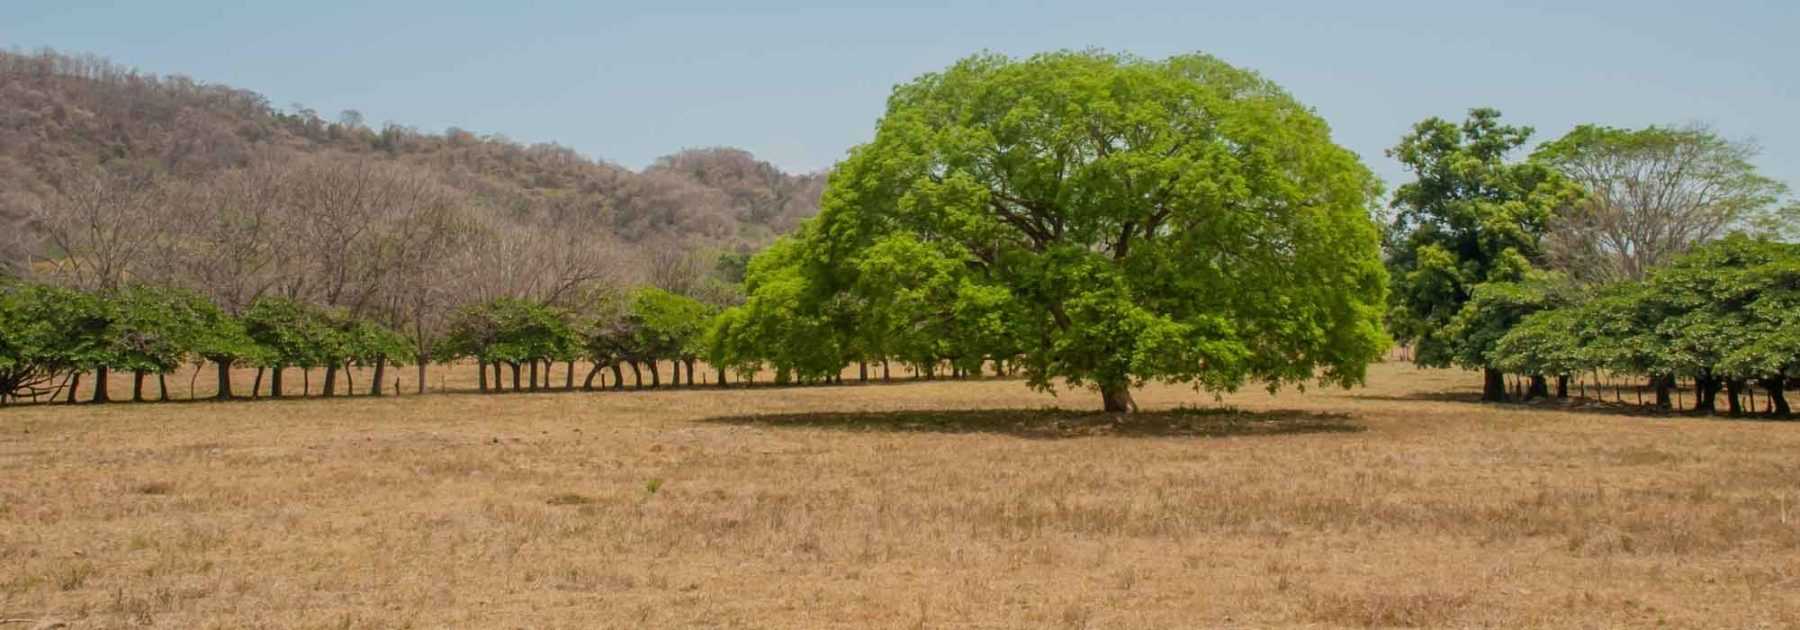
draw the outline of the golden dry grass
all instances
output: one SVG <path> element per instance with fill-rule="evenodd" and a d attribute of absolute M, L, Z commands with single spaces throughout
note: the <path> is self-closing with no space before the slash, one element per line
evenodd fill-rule
<path fill-rule="evenodd" d="M 232 403 L 19 407 L 0 410 L 0 619 L 61 619 L 76 627 L 828 627 L 832 628 L 1342 626 L 1792 627 L 1800 617 L 1800 423 L 1651 418 L 1578 410 L 1469 403 L 1474 375 L 1380 364 L 1368 389 L 1206 396 L 1183 388 L 1151 387 L 1137 397 L 1150 414 L 1123 420 L 1084 412 L 1098 401 L 1085 391 L 1052 399 L 1013 381 L 609 393 L 470 395 Z M 472 368 L 447 374 L 449 386 L 468 386 Z"/>

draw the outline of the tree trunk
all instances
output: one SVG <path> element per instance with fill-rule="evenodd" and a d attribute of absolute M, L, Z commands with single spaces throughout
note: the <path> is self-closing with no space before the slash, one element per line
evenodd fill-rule
<path fill-rule="evenodd" d="M 157 375 L 159 391 L 159 400 L 165 402 L 169 400 L 169 394 L 166 379 L 166 374 L 159 372 Z"/>
<path fill-rule="evenodd" d="M 132 402 L 144 402 L 143 391 L 143 386 L 145 378 L 145 372 L 142 370 L 133 370 Z"/>
<path fill-rule="evenodd" d="M 1694 411 L 1710 414 L 1716 412 L 1716 396 L 1718 392 L 1718 386 L 1717 379 L 1709 376 L 1695 378 L 1696 400 Z"/>
<path fill-rule="evenodd" d="M 1540 398 L 1548 398 L 1550 394 L 1548 388 L 1547 380 L 1545 376 L 1541 374 L 1534 374 L 1530 376 L 1529 384 L 1529 388 L 1524 399 L 1529 400 Z"/>
<path fill-rule="evenodd" d="M 602 369 L 602 365 L 597 362 L 593 363 L 584 380 L 583 386 L 583 390 L 588 391 L 593 391 L 593 383 L 596 377 Z"/>
<path fill-rule="evenodd" d="M 109 384 L 109 369 L 103 365 L 95 369 L 95 389 L 91 399 L 92 403 L 106 403 L 110 401 L 108 388 Z"/>
<path fill-rule="evenodd" d="M 492 388 L 497 392 L 504 390 L 504 383 L 502 362 L 497 360 L 491 363 L 493 374 Z"/>
<path fill-rule="evenodd" d="M 1136 411 L 1136 405 L 1131 393 L 1129 385 L 1119 384 L 1121 385 L 1103 385 L 1101 388 L 1104 410 L 1109 413 L 1127 413 Z"/>
<path fill-rule="evenodd" d="M 488 370 L 488 366 L 485 360 L 478 358 L 478 391 L 484 394 L 488 392 L 489 387 Z"/>
<path fill-rule="evenodd" d="M 1507 402 L 1509 398 L 1506 391 L 1505 375 L 1501 371 L 1487 367 L 1484 371 L 1484 386 L 1481 400 L 1485 402 Z"/>
<path fill-rule="evenodd" d="M 574 388 L 575 361 L 572 358 L 567 364 L 565 383 L 564 390 L 573 390 Z"/>
<path fill-rule="evenodd" d="M 1558 375 L 1556 382 L 1556 390 L 1555 394 L 1557 399 L 1564 400 L 1568 398 L 1568 391 L 1569 375 Z"/>
<path fill-rule="evenodd" d="M 1671 375 L 1658 375 L 1652 377 L 1655 390 L 1655 405 L 1662 409 L 1667 410 L 1672 408 L 1671 393 L 1675 378 Z"/>
<path fill-rule="evenodd" d="M 687 381 L 690 386 L 696 385 L 695 369 L 697 361 L 695 358 L 689 358 L 685 361 L 687 369 Z"/>
<path fill-rule="evenodd" d="M 632 370 L 634 378 L 634 389 L 641 389 L 644 387 L 642 371 L 638 361 L 633 360 L 628 363 Z"/>
<path fill-rule="evenodd" d="M 220 400 L 227 400 L 232 398 L 231 385 L 231 365 L 229 361 L 215 361 L 217 368 L 218 391 L 214 397 Z"/>
<path fill-rule="evenodd" d="M 540 385 L 539 376 L 539 362 L 535 359 L 529 360 L 529 389 L 532 391 L 537 391 Z"/>
<path fill-rule="evenodd" d="M 378 355 L 373 371 L 370 395 L 375 396 L 382 396 L 382 381 L 385 369 L 385 357 L 379 356 Z"/>
<path fill-rule="evenodd" d="M 77 391 L 79 387 L 81 376 L 81 372 L 73 372 L 68 383 L 68 390 L 66 400 L 67 404 L 73 404 L 77 402 Z"/>
<path fill-rule="evenodd" d="M 1791 416 L 1791 409 L 1785 395 L 1785 377 L 1777 377 L 1770 379 L 1763 379 L 1759 382 L 1765 389 L 1772 402 L 1773 414 L 1777 417 L 1785 418 Z"/>
<path fill-rule="evenodd" d="M 868 365 L 866 361 L 859 360 L 858 364 L 859 368 L 859 382 L 865 383 L 869 380 Z"/>
<path fill-rule="evenodd" d="M 727 380 L 726 370 L 722 367 L 715 368 L 717 375 L 717 384 L 720 388 L 724 388 L 728 385 Z"/>
<path fill-rule="evenodd" d="M 618 362 L 614 362 L 609 366 L 614 376 L 614 381 L 613 388 L 616 390 L 623 390 L 624 386 L 624 381 L 622 368 Z"/>
<path fill-rule="evenodd" d="M 515 392 L 521 391 L 521 372 L 520 365 L 516 362 L 508 362 L 511 371 L 512 381 L 512 390 Z"/>
<path fill-rule="evenodd" d="M 343 367 L 342 372 L 344 376 L 346 383 L 345 391 L 347 395 L 354 396 L 355 385 L 353 377 L 354 373 L 351 364 L 347 363 Z"/>
<path fill-rule="evenodd" d="M 283 387 L 283 382 L 284 366 L 277 364 L 270 367 L 270 398 L 281 398 L 284 396 Z"/>
<path fill-rule="evenodd" d="M 671 386 L 679 388 L 682 384 L 682 375 L 680 358 L 671 359 Z"/>
<path fill-rule="evenodd" d="M 1743 379 L 1725 379 L 1726 392 L 1728 407 L 1728 414 L 1733 417 L 1740 416 L 1743 412 L 1741 397 L 1744 384 Z"/>
<path fill-rule="evenodd" d="M 658 364 L 654 358 L 646 362 L 646 367 L 650 375 L 652 388 L 660 387 L 660 372 Z"/>
<path fill-rule="evenodd" d="M 427 370 L 430 359 L 428 355 L 416 355 L 417 372 L 418 378 L 417 393 L 422 395 L 426 393 Z"/>
<path fill-rule="evenodd" d="M 325 398 L 335 396 L 336 388 L 338 367 L 334 361 L 325 367 L 323 390 L 322 394 Z"/>
<path fill-rule="evenodd" d="M 882 366 L 882 380 L 885 382 L 891 382 L 891 373 L 888 359 L 883 358 L 881 362 Z"/>

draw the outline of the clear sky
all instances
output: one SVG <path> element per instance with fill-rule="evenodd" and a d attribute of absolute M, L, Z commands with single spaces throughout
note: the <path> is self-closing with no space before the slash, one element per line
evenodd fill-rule
<path fill-rule="evenodd" d="M 792 2 L 454 2 L 449 0 L 264 2 L 5 0 L 0 3 L 0 47 L 97 53 L 156 74 L 178 73 L 262 92 L 277 104 L 303 103 L 330 118 L 343 109 L 359 109 L 370 123 L 396 122 L 436 132 L 452 125 L 527 142 L 554 141 L 595 157 L 638 168 L 681 147 L 740 146 L 791 170 L 822 169 L 869 136 L 891 86 L 983 49 L 1018 55 L 1053 49 L 1099 47 L 1154 57 L 1199 50 L 1266 74 L 1328 119 L 1339 142 L 1355 150 L 1393 187 L 1406 177 L 1383 153 L 1413 122 L 1430 115 L 1458 117 L 1471 106 L 1496 106 L 1514 123 L 1533 125 L 1544 140 L 1584 121 L 1622 126 L 1698 122 L 1763 145 L 1763 171 L 1800 189 L 1800 3 L 1792 0 L 1437 2 L 942 2 L 909 7 Z"/>

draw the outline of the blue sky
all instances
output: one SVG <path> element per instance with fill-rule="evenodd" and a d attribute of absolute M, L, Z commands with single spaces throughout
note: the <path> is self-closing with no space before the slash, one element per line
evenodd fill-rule
<path fill-rule="evenodd" d="M 307 3 L 53 0 L 7 0 L 0 4 L 0 47 L 97 53 L 150 72 L 181 74 L 259 91 L 278 104 L 302 103 L 329 116 L 356 108 L 373 124 L 391 121 L 437 132 L 452 125 L 529 142 L 554 141 L 595 157 L 637 168 L 683 147 L 738 145 L 791 170 L 824 169 L 869 135 L 891 86 L 983 49 L 1018 55 L 1051 49 L 1099 47 L 1154 57 L 1200 50 L 1266 74 L 1328 119 L 1339 142 L 1359 153 L 1393 187 L 1406 177 L 1383 153 L 1413 122 L 1430 115 L 1458 117 L 1472 106 L 1493 106 L 1548 139 L 1583 121 L 1625 126 L 1698 122 L 1763 145 L 1763 171 L 1800 188 L 1800 4 L 1790 1 L 1634 2 L 1005 2 L 851 6 L 788 2 L 463 2 L 315 0 Z"/>

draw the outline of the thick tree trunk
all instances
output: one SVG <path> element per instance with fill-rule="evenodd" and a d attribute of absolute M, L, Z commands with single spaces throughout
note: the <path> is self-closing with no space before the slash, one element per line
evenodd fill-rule
<path fill-rule="evenodd" d="M 567 362 L 565 385 L 564 390 L 574 390 L 574 376 L 576 367 L 574 359 Z"/>
<path fill-rule="evenodd" d="M 338 367 L 335 363 L 330 363 L 325 368 L 323 390 L 322 395 L 325 397 L 331 397 L 335 395 L 336 390 Z"/>
<path fill-rule="evenodd" d="M 1716 412 L 1716 398 L 1719 386 L 1716 378 L 1708 377 L 1695 377 L 1696 401 L 1694 411 L 1710 414 Z"/>
<path fill-rule="evenodd" d="M 1484 384 L 1482 400 L 1486 402 L 1507 402 L 1509 398 L 1506 389 L 1505 375 L 1501 371 L 1487 367 L 1484 371 Z"/>
<path fill-rule="evenodd" d="M 687 369 L 687 381 L 690 386 L 696 385 L 695 369 L 697 361 L 695 358 L 689 358 L 685 361 Z"/>
<path fill-rule="evenodd" d="M 679 359 L 671 359 L 671 386 L 679 388 L 682 384 L 682 378 L 681 363 Z"/>
<path fill-rule="evenodd" d="M 1541 374 L 1533 374 L 1530 377 L 1528 390 L 1524 399 L 1529 400 L 1549 397 L 1547 378 Z"/>
<path fill-rule="evenodd" d="M 478 359 L 478 391 L 483 394 L 488 393 L 489 385 L 489 381 L 488 376 L 489 372 L 487 363 L 482 359 Z"/>
<path fill-rule="evenodd" d="M 593 363 L 584 380 L 582 388 L 586 391 L 593 391 L 593 383 L 596 377 L 600 372 L 602 368 L 601 364 L 597 362 Z"/>
<path fill-rule="evenodd" d="M 657 388 L 661 386 L 660 377 L 660 372 L 658 364 L 654 358 L 646 362 L 646 367 L 650 375 L 652 388 Z"/>
<path fill-rule="evenodd" d="M 499 361 L 491 362 L 493 373 L 492 387 L 496 392 L 504 390 L 503 362 Z"/>
<path fill-rule="evenodd" d="M 73 372 L 68 381 L 68 390 L 66 398 L 66 403 L 73 404 L 77 402 L 77 392 L 81 378 L 81 372 Z"/>
<path fill-rule="evenodd" d="M 283 382 L 284 366 L 278 364 L 270 367 L 270 398 L 281 398 L 284 396 L 283 387 Z"/>
<path fill-rule="evenodd" d="M 1785 378 L 1781 377 L 1770 379 L 1763 379 L 1759 382 L 1771 398 L 1774 416 L 1783 418 L 1791 416 L 1791 409 L 1785 395 Z"/>
<path fill-rule="evenodd" d="M 623 377 L 623 370 L 618 362 L 615 362 L 609 365 L 614 377 L 613 389 L 617 390 L 623 390 L 625 381 Z"/>
<path fill-rule="evenodd" d="M 382 396 L 382 382 L 385 370 L 385 357 L 377 357 L 373 370 L 370 395 L 375 396 Z"/>
<path fill-rule="evenodd" d="M 1728 414 L 1733 417 L 1742 415 L 1743 411 L 1741 397 L 1744 384 L 1743 379 L 1725 379 L 1725 384 L 1728 408 Z"/>
<path fill-rule="evenodd" d="M 521 372 L 520 365 L 516 362 L 508 362 L 511 371 L 512 381 L 512 390 L 515 392 L 521 391 Z"/>
<path fill-rule="evenodd" d="M 727 387 L 727 379 L 726 370 L 722 367 L 716 367 L 717 385 L 721 388 Z"/>
<path fill-rule="evenodd" d="M 858 361 L 859 373 L 859 382 L 867 382 L 869 378 L 868 365 L 866 361 Z"/>
<path fill-rule="evenodd" d="M 540 382 L 539 379 L 539 362 L 534 359 L 529 361 L 529 389 L 532 391 L 538 391 Z"/>
<path fill-rule="evenodd" d="M 1557 375 L 1555 395 L 1557 399 L 1564 400 L 1568 398 L 1568 391 L 1569 375 Z"/>
<path fill-rule="evenodd" d="M 891 375 L 889 361 L 885 358 L 881 360 L 882 368 L 882 380 L 885 382 L 891 382 Z"/>
<path fill-rule="evenodd" d="M 231 383 L 231 364 L 227 361 L 216 361 L 217 369 L 218 390 L 214 397 L 220 400 L 227 400 L 232 398 Z"/>
<path fill-rule="evenodd" d="M 143 387 L 146 373 L 142 370 L 133 370 L 132 402 L 144 402 Z"/>
<path fill-rule="evenodd" d="M 1131 393 L 1129 385 L 1105 385 L 1101 387 L 1104 410 L 1109 413 L 1127 413 L 1136 411 L 1136 406 Z"/>
<path fill-rule="evenodd" d="M 1660 408 L 1666 410 L 1671 409 L 1673 405 L 1671 398 L 1671 391 L 1674 385 L 1674 377 L 1671 375 L 1657 375 L 1652 377 L 1653 384 L 1655 392 L 1655 405 Z"/>
<path fill-rule="evenodd" d="M 102 366 L 95 369 L 95 389 L 91 399 L 92 403 L 106 403 L 110 401 L 108 388 L 109 384 L 109 368 Z"/>

